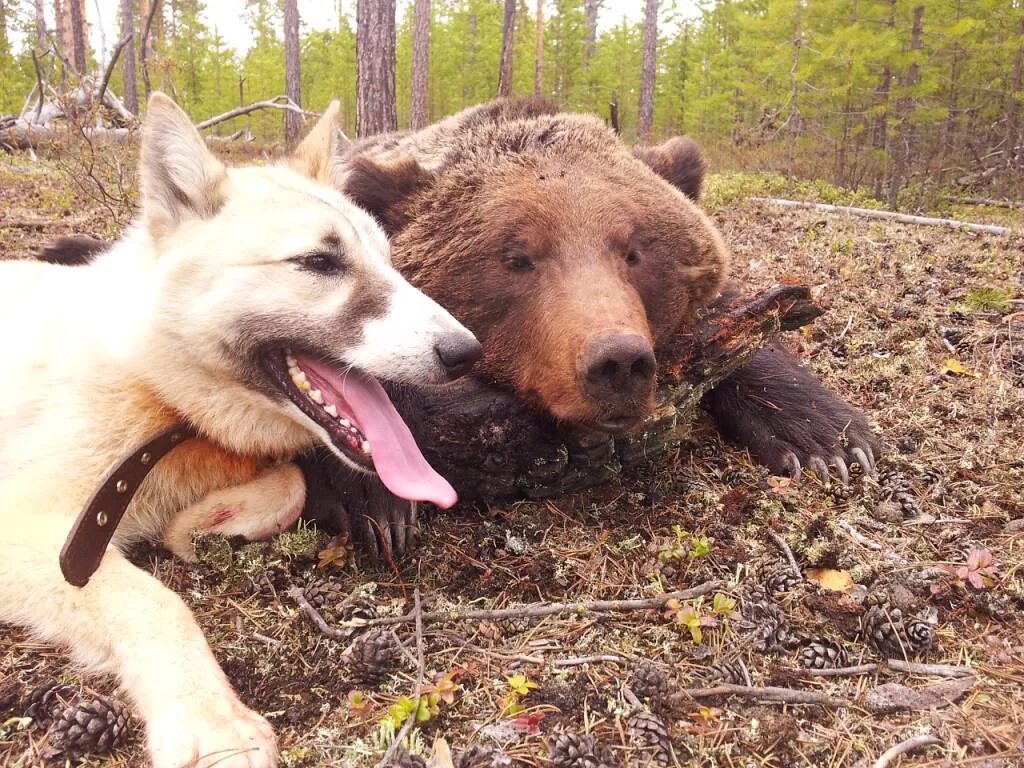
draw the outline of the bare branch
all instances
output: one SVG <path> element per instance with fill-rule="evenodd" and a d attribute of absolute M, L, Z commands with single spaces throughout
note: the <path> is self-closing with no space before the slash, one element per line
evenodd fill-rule
<path fill-rule="evenodd" d="M 930 734 L 926 734 L 909 738 L 892 747 L 880 756 L 873 766 L 873 768 L 886 768 L 896 757 L 922 748 L 928 746 L 941 744 L 941 740 Z"/>
<path fill-rule="evenodd" d="M 132 40 L 133 35 L 129 34 L 118 43 L 113 52 L 110 60 L 104 73 L 98 90 L 96 96 L 97 103 L 103 104 L 103 99 L 115 66 L 123 49 Z"/>
<path fill-rule="evenodd" d="M 774 686 L 758 687 L 730 684 L 722 684 L 707 688 L 683 689 L 669 699 L 675 704 L 686 698 L 694 699 L 733 695 L 748 698 L 792 704 L 813 704 L 834 707 L 842 707 L 851 705 L 849 701 L 832 697 L 815 691 L 806 691 Z"/>
<path fill-rule="evenodd" d="M 281 95 L 272 99 L 256 102 L 245 106 L 239 107 L 196 124 L 197 129 L 202 130 L 232 119 L 241 116 L 263 109 L 278 109 L 296 112 L 305 116 L 314 114 L 301 109 L 286 96 Z"/>

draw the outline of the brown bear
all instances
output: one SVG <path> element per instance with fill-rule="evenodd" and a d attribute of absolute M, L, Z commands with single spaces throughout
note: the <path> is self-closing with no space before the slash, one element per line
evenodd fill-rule
<path fill-rule="evenodd" d="M 485 354 L 475 375 L 517 393 L 522 400 L 563 422 L 607 430 L 626 430 L 648 415 L 654 403 L 657 350 L 693 317 L 695 311 L 718 297 L 727 273 L 728 253 L 716 228 L 697 206 L 705 167 L 698 147 L 681 136 L 655 147 L 630 149 L 598 119 L 535 101 L 499 100 L 464 111 L 416 133 L 383 135 L 356 143 L 341 155 L 337 177 L 344 190 L 377 217 L 392 238 L 393 260 L 403 274 L 467 325 L 484 344 Z M 706 397 L 705 404 L 722 431 L 774 471 L 798 473 L 803 465 L 822 471 L 830 464 L 845 482 L 850 462 L 872 471 L 877 444 L 864 415 L 827 390 L 780 347 L 769 347 Z"/>

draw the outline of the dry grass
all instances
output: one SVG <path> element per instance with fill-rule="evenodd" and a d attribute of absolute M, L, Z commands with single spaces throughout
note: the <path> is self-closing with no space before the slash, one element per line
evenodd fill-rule
<path fill-rule="evenodd" d="M 728 189 L 713 190 L 714 214 L 734 252 L 736 272 L 758 286 L 791 279 L 823 286 L 831 311 L 791 344 L 838 392 L 867 409 L 888 446 L 882 467 L 904 478 L 903 511 L 890 498 L 893 486 L 858 477 L 847 494 L 809 479 L 796 487 L 770 479 L 743 453 L 709 439 L 670 455 L 615 486 L 550 502 L 517 504 L 436 515 L 424 525 L 416 554 L 393 570 L 354 564 L 325 573 L 314 568 L 324 538 L 308 531 L 234 552 L 231 562 L 189 568 L 156 551 L 139 551 L 136 559 L 189 601 L 241 696 L 276 724 L 288 766 L 371 765 L 382 755 L 378 724 L 398 697 L 415 695 L 416 667 L 409 662 L 375 687 L 353 682 L 343 655 L 345 644 L 324 638 L 284 592 L 326 575 L 344 593 L 364 589 L 361 605 L 382 615 L 408 612 L 417 585 L 426 611 L 458 607 L 489 608 L 541 601 L 644 597 L 721 578 L 739 613 L 705 629 L 702 644 L 656 611 L 544 618 L 527 622 L 452 622 L 426 625 L 424 639 L 428 673 L 457 672 L 455 701 L 413 732 L 417 750 L 443 734 L 457 751 L 471 742 L 499 744 L 522 765 L 543 766 L 555 731 L 592 732 L 625 762 L 638 763 L 640 754 L 627 737 L 629 667 L 639 658 L 664 663 L 677 696 L 665 709 L 677 766 L 870 766 L 889 747 L 913 735 L 933 733 L 942 743 L 892 761 L 895 766 L 1024 766 L 1024 637 L 1021 551 L 1024 546 L 1024 457 L 1024 330 L 1022 221 L 1011 239 L 760 208 L 738 199 L 743 187 L 733 179 Z M 801 568 L 831 568 L 848 573 L 857 584 L 845 592 L 830 592 L 808 582 L 774 596 L 795 638 L 821 634 L 842 642 L 852 665 L 880 660 L 857 632 L 864 596 L 888 594 L 896 607 L 934 623 L 937 644 L 924 661 L 971 666 L 976 684 L 953 702 L 929 711 L 877 715 L 867 710 L 865 694 L 883 682 L 928 687 L 941 677 L 892 672 L 814 679 L 794 673 L 799 647 L 762 650 L 761 621 L 751 621 L 755 586 L 784 560 L 772 531 L 789 544 Z M 61 232 L 110 233 L 112 226 L 97 203 L 70 198 L 50 164 L 0 157 L 0 249 L 5 257 L 26 256 L 32 247 Z M 4 627 L 0 649 L 0 734 L 0 765 L 37 765 L 46 734 L 17 720 L 29 690 L 52 678 L 83 684 L 57 649 L 33 643 L 20 631 Z M 827 694 L 846 706 L 784 705 L 737 697 L 689 700 L 682 690 L 702 686 L 709 663 L 741 659 L 754 686 L 774 685 Z M 521 702 L 543 716 L 536 736 L 506 727 L 507 677 L 520 672 L 538 685 Z M 989 549 L 1002 574 L 992 587 L 978 591 L 941 568 L 964 563 L 970 549 Z M 94 765 L 142 765 L 138 738 L 118 755 Z M 369 713 L 353 715 L 346 696 L 355 689 L 370 697 Z M 628 659 L 562 667 L 557 661 L 597 655 Z M 709 553 L 690 557 L 695 537 L 709 539 Z M 414 632 L 408 623 L 395 631 L 411 647 Z M 943 372 L 953 358 L 972 376 Z M 959 215 L 984 221 L 984 212 L 959 209 Z M 110 681 L 87 682 L 109 692 Z"/>

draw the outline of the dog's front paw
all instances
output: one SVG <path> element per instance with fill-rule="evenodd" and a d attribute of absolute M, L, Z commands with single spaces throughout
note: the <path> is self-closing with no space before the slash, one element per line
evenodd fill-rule
<path fill-rule="evenodd" d="M 278 763 L 278 752 L 273 729 L 264 718 L 235 700 L 206 705 L 185 702 L 148 725 L 148 747 L 154 768 L 275 768 Z"/>

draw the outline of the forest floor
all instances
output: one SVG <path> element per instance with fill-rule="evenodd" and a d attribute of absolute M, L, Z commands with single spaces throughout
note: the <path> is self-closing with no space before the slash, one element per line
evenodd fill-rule
<path fill-rule="evenodd" d="M 734 272 L 758 287 L 793 280 L 821 287 L 830 311 L 788 344 L 838 392 L 867 411 L 886 445 L 878 479 L 855 475 L 848 491 L 808 476 L 799 484 L 769 476 L 701 424 L 695 440 L 611 486 L 555 500 L 437 513 L 423 523 L 415 553 L 392 568 L 375 568 L 360 560 L 317 568 L 327 537 L 309 528 L 190 567 L 156 550 L 139 550 L 135 559 L 189 602 L 240 697 L 275 724 L 286 766 L 374 765 L 417 694 L 422 653 L 423 717 L 409 738 L 413 751 L 429 753 L 435 738 L 444 737 L 456 755 L 472 743 L 501 749 L 519 765 L 544 766 L 559 734 L 592 734 L 618 763 L 693 766 L 1024 766 L 1024 452 L 1024 222 L 1018 212 L 970 207 L 952 212 L 965 219 L 1011 225 L 1012 237 L 974 236 L 955 231 L 761 207 L 742 198 L 767 191 L 763 180 L 733 175 L 712 178 L 707 203 L 734 253 Z M 349 639 L 328 639 L 287 592 L 303 586 L 335 626 L 356 616 L 400 616 L 412 611 L 418 591 L 422 612 L 502 608 L 540 602 L 646 598 L 720 581 L 705 597 L 666 609 L 425 623 L 420 640 L 409 622 L 392 627 L 409 652 L 375 658 L 378 683 L 359 678 L 345 654 Z M 61 164 L 0 154 L 0 255 L 17 258 L 62 232 L 112 235 L 124 224 L 119 208 L 87 197 L 64 177 Z M 31 692 L 51 680 L 114 695 L 112 681 L 79 676 L 58 648 L 34 642 L 23 631 L 6 626 L 0 634 L 0 766 L 42 765 L 47 731 L 23 717 Z M 934 637 L 933 647 L 912 660 L 939 667 L 891 666 L 859 630 L 867 605 L 884 601 L 884 610 Z M 755 687 L 775 686 L 812 699 L 812 703 L 774 703 L 766 690 L 714 696 L 698 690 L 724 681 Z M 830 650 L 846 666 L 879 665 L 837 676 L 810 676 L 801 660 Z M 138 723 L 125 748 L 86 765 L 143 765 Z M 936 744 L 892 759 L 879 757 L 896 743 L 927 734 Z M 637 719 L 632 693 L 644 700 L 655 716 Z M 794 577 L 779 540 L 791 549 L 801 578 Z M 654 747 L 638 748 L 635 734 L 646 733 Z M 644 659 L 659 671 L 636 678 Z"/>

